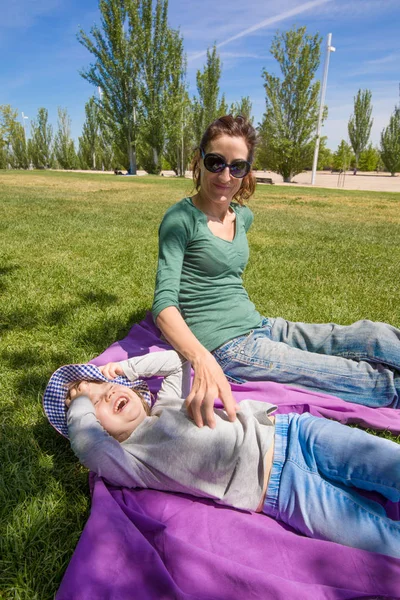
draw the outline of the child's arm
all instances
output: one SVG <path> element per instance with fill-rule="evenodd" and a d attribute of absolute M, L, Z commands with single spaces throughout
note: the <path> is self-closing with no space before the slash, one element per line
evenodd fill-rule
<path fill-rule="evenodd" d="M 119 374 L 125 374 L 127 378 L 133 381 L 141 377 L 146 378 L 154 376 L 162 376 L 164 379 L 160 390 L 157 396 L 157 407 L 162 406 L 181 406 L 183 401 L 189 393 L 190 389 L 190 364 L 186 361 L 174 350 L 157 352 L 131 358 L 127 360 L 116 363 L 109 363 L 100 369 L 106 377 L 112 378 Z"/>
<path fill-rule="evenodd" d="M 94 406 L 88 396 L 81 395 L 71 402 L 67 415 L 68 431 L 72 449 L 82 464 L 115 485 L 146 488 L 152 485 L 151 475 L 135 457 L 127 453 L 118 441 L 109 435 L 103 428 L 96 416 Z"/>

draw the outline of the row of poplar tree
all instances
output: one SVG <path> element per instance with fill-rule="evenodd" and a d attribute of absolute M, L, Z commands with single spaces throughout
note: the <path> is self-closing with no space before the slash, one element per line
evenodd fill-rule
<path fill-rule="evenodd" d="M 172 168 L 177 175 L 183 175 L 189 163 L 191 155 L 207 125 L 217 117 L 229 112 L 251 117 L 251 101 L 247 96 L 229 107 L 220 92 L 221 62 L 215 46 L 207 51 L 206 64 L 197 73 L 197 95 L 190 99 L 186 75 L 186 60 L 182 35 L 168 26 L 168 0 L 99 0 L 101 25 L 92 27 L 89 35 L 80 29 L 77 39 L 93 56 L 93 63 L 80 73 L 98 92 L 85 106 L 86 117 L 77 150 L 71 136 L 71 123 L 66 109 L 59 108 L 57 129 L 54 136 L 46 108 L 40 108 L 37 117 L 31 121 L 31 134 L 28 140 L 16 112 L 8 105 L 0 106 L 0 168 L 50 167 L 96 169 L 125 168 L 135 175 L 138 165 L 150 173 L 159 173 L 162 168 Z M 258 129 L 260 142 L 257 153 L 255 167 L 268 169 L 281 174 L 286 182 L 303 170 L 311 167 L 315 144 L 319 107 L 320 82 L 314 78 L 321 60 L 321 36 L 307 34 L 305 26 L 275 35 L 270 51 L 280 67 L 281 77 L 264 69 L 262 73 L 266 95 L 266 110 Z M 367 90 L 359 90 L 354 100 L 354 113 L 350 118 L 348 126 L 350 145 L 344 140 L 333 155 L 326 147 L 326 138 L 321 138 L 319 167 L 346 169 L 350 166 L 371 169 L 384 168 L 393 174 L 400 169 L 400 108 L 396 108 L 381 135 L 381 147 L 377 149 L 368 144 L 372 125 L 371 93 Z"/>

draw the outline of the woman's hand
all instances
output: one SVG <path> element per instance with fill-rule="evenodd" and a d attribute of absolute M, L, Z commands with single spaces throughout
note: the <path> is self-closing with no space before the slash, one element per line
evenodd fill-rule
<path fill-rule="evenodd" d="M 124 372 L 122 368 L 118 362 L 110 362 L 105 365 L 98 367 L 100 371 L 105 377 L 109 379 L 113 379 L 117 377 L 119 375 L 124 375 Z"/>
<path fill-rule="evenodd" d="M 230 421 L 236 421 L 236 412 L 240 409 L 232 394 L 230 385 L 220 366 L 210 352 L 206 352 L 199 360 L 192 361 L 192 365 L 194 370 L 194 377 L 191 391 L 186 399 L 186 406 L 189 416 L 193 419 L 197 426 L 202 427 L 205 423 L 211 428 L 215 428 L 214 399 L 219 398 L 222 402 Z"/>

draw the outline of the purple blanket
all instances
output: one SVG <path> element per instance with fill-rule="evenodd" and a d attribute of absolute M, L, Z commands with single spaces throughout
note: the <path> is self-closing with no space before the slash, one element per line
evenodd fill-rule
<path fill-rule="evenodd" d="M 91 477 L 92 511 L 57 594 L 56 600 L 248 600 L 313 600 L 375 598 L 400 599 L 400 560 L 323 541 L 309 539 L 295 533 L 290 528 L 263 515 L 239 511 L 187 496 L 150 490 L 132 490 L 110 486 L 92 473 Z M 337 398 L 266 382 L 232 386 L 236 399 L 253 398 L 279 404 L 279 412 L 310 412 L 314 414 L 377 429 L 387 429 L 400 434 L 400 411 L 391 409 L 372 409 L 345 402 Z M 98 365 L 169 347 L 159 339 L 159 333 L 148 316 L 144 321 L 133 327 L 126 338 L 114 344 L 92 362 Z M 383 504 L 393 519 L 400 519 L 400 506 L 375 498 Z M 161 383 L 156 378 L 150 381 L 151 391 L 156 391 Z"/>

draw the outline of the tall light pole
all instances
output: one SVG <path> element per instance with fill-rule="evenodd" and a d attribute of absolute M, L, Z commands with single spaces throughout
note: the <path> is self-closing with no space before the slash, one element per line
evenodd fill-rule
<path fill-rule="evenodd" d="M 312 171 L 312 175 L 311 184 L 314 185 L 315 181 L 318 158 L 319 149 L 320 141 L 320 137 L 324 107 L 326 89 L 328 72 L 330 53 L 335 51 L 337 49 L 331 45 L 332 35 L 333 34 L 329 33 L 327 39 L 325 62 L 324 68 L 323 79 L 321 90 L 320 99 L 320 106 L 318 122 L 317 129 L 317 134 L 314 155 Z"/>

